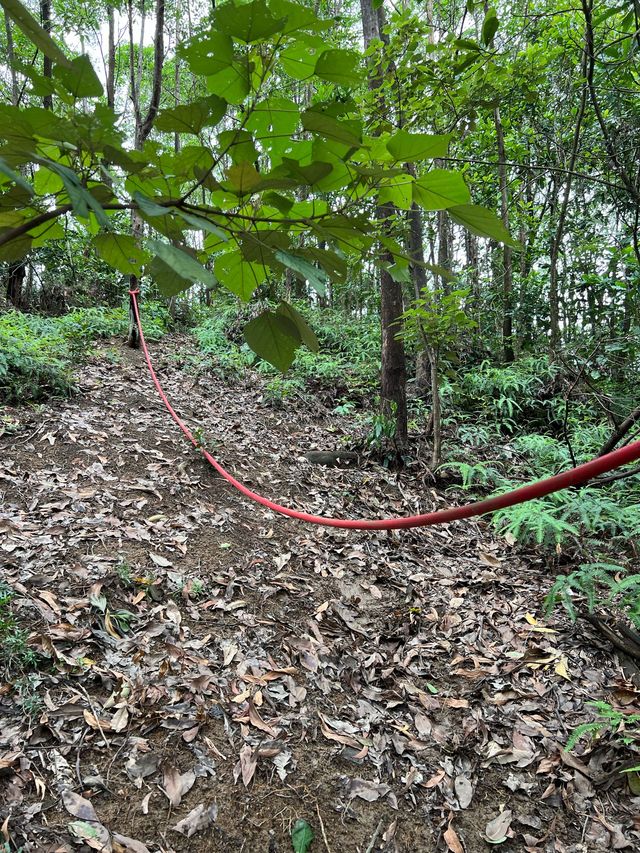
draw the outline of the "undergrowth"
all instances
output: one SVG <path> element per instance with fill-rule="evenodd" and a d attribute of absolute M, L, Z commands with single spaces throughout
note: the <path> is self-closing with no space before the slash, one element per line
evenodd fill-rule
<path fill-rule="evenodd" d="M 257 358 L 244 341 L 241 331 L 246 322 L 266 307 L 266 303 L 257 303 L 241 307 L 235 302 L 220 299 L 210 312 L 206 312 L 193 332 L 200 349 L 209 358 L 208 367 L 225 380 L 235 381 L 242 376 L 248 367 L 253 367 L 267 377 L 265 395 L 269 403 L 280 406 L 293 399 L 312 393 L 326 397 L 327 402 L 339 399 L 343 405 L 353 401 L 360 403 L 375 392 L 380 365 L 380 346 L 379 323 L 375 317 L 350 320 L 341 312 L 330 309 L 313 310 L 302 304 L 296 304 L 296 308 L 310 323 L 319 341 L 319 353 L 313 353 L 303 347 L 298 350 L 291 368 L 283 375 L 270 365 Z"/>
<path fill-rule="evenodd" d="M 124 338 L 128 330 L 128 308 L 78 308 L 62 317 L 45 317 L 13 311 L 0 315 L 0 402 L 11 404 L 42 401 L 54 397 L 68 397 L 73 391 L 73 366 L 88 356 L 96 339 L 114 337 Z M 169 317 L 165 307 L 150 302 L 144 309 L 145 334 L 151 340 L 157 340 L 167 329 Z"/>

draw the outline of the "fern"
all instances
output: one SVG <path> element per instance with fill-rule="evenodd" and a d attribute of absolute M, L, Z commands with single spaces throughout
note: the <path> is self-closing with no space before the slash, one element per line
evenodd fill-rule
<path fill-rule="evenodd" d="M 564 519 L 559 509 L 550 501 L 546 499 L 540 499 L 498 511 L 493 517 L 493 523 L 502 534 L 508 533 L 515 539 L 523 543 L 534 543 L 538 545 L 547 545 L 558 544 L 569 534 L 576 536 L 579 532 L 578 528 Z"/>

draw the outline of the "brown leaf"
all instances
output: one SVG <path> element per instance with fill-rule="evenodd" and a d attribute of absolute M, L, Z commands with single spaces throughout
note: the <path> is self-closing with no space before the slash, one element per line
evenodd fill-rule
<path fill-rule="evenodd" d="M 241 774 L 243 783 L 247 787 L 248 787 L 254 775 L 256 769 L 258 757 L 258 753 L 253 751 L 249 744 L 244 744 L 239 753 L 239 760 L 234 769 L 234 776 L 236 783 Z"/>
<path fill-rule="evenodd" d="M 449 825 L 443 834 L 443 837 L 448 849 L 452 853 L 464 853 L 464 849 L 462 844 L 458 835 L 450 823 Z"/>
<path fill-rule="evenodd" d="M 196 775 L 191 771 L 181 774 L 179 770 L 172 766 L 165 766 L 163 779 L 164 791 L 173 807 L 178 807 L 184 795 L 194 786 Z"/>
<path fill-rule="evenodd" d="M 150 853 L 150 852 L 146 845 L 141 842 L 119 834 L 114 832 L 113 836 L 114 844 L 114 853 Z M 116 845 L 120 846 L 119 851 Z"/>

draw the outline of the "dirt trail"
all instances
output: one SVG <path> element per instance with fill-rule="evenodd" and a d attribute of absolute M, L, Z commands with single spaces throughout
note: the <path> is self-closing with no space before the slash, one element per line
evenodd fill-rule
<path fill-rule="evenodd" d="M 80 393 L 70 401 L 10 412 L 21 428 L 0 438 L 0 579 L 14 589 L 13 610 L 40 659 L 36 668 L 0 686 L 0 825 L 13 850 L 211 851 L 289 853 L 295 820 L 306 819 L 315 833 L 311 853 L 413 853 L 489 849 L 487 835 L 505 851 L 583 851 L 639 848 L 640 802 L 610 770 L 621 755 L 608 740 L 583 755 L 560 753 L 573 726 L 592 718 L 584 702 L 601 698 L 637 707 L 637 696 L 612 653 L 562 620 L 537 622 L 549 580 L 542 569 L 493 536 L 485 521 L 390 534 L 367 534 L 308 527 L 276 516 L 233 492 L 185 443 L 166 416 L 144 371 L 140 353 L 105 348 L 79 375 Z M 313 405 L 271 409 L 258 375 L 230 388 L 209 373 L 195 372 L 188 342 L 174 339 L 153 346 L 159 371 L 178 410 L 239 478 L 272 497 L 317 513 L 369 517 L 425 511 L 443 506 L 446 497 L 406 476 L 397 478 L 376 465 L 345 470 L 314 467 L 300 457 L 306 450 L 338 447 L 351 424 Z"/>

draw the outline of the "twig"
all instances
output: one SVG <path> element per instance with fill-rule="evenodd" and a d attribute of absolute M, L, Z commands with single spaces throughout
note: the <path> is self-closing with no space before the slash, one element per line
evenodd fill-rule
<path fill-rule="evenodd" d="M 82 693 L 87 700 L 91 711 L 96 721 L 96 723 L 104 744 L 110 750 L 110 745 L 105 736 L 104 731 L 102 727 L 95 707 L 89 695 L 85 689 L 81 684 L 78 684 L 77 687 Z"/>
<path fill-rule="evenodd" d="M 330 847 L 328 841 L 326 834 L 324 823 L 319 809 L 319 805 L 316 800 L 316 810 L 320 825 L 322 835 L 324 843 L 327 853 L 331 853 Z"/>
<path fill-rule="evenodd" d="M 617 648 L 636 660 L 640 660 L 640 646 L 630 638 L 625 640 L 621 637 L 601 619 L 593 614 L 586 612 L 582 614 L 587 621 L 599 630 L 601 634 L 605 637 Z"/>
<path fill-rule="evenodd" d="M 365 852 L 366 853 L 372 853 L 383 824 L 383 820 L 381 818 L 374 832 L 370 842 Z"/>

